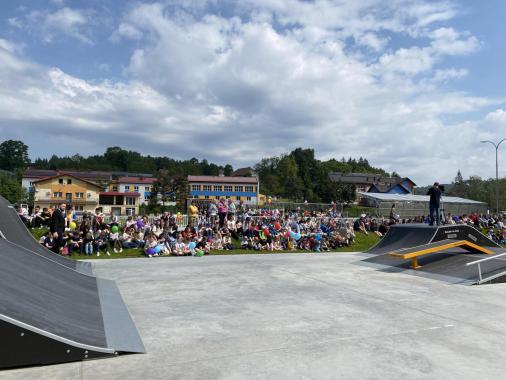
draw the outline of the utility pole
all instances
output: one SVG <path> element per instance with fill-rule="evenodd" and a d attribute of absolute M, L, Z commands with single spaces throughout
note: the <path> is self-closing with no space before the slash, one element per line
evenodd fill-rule
<path fill-rule="evenodd" d="M 499 214 L 499 186 L 498 165 L 498 149 L 502 142 L 506 141 L 506 139 L 503 139 L 497 143 L 495 143 L 489 140 L 481 141 L 479 142 L 484 143 L 489 143 L 493 145 L 495 149 L 496 157 L 496 214 Z"/>

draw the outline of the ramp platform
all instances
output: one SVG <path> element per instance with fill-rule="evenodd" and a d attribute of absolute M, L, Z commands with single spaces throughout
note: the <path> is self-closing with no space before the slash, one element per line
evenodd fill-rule
<path fill-rule="evenodd" d="M 4 198 L 0 195 L 0 238 L 3 234 L 3 237 L 11 242 L 29 250 L 35 254 L 45 257 L 61 265 L 88 275 L 92 275 L 92 267 L 91 263 L 78 261 L 66 258 L 51 251 L 44 247 L 36 241 L 30 232 L 21 220 L 13 206 Z"/>

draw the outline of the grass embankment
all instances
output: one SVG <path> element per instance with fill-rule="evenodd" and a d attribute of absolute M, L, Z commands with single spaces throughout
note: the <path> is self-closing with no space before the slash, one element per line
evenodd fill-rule
<path fill-rule="evenodd" d="M 360 232 L 356 236 L 354 243 L 349 247 L 345 247 L 334 250 L 331 252 L 361 252 L 367 250 L 379 241 L 379 237 L 373 233 L 366 235 Z M 111 252 L 111 256 L 107 256 L 106 254 L 101 252 L 101 256 L 96 256 L 96 252 L 91 256 L 83 255 L 74 253 L 70 258 L 78 260 L 93 259 L 104 259 L 127 258 L 135 258 L 146 257 L 142 249 L 133 248 L 135 249 L 123 249 L 123 252 L 119 253 Z M 232 250 L 215 250 L 211 251 L 210 255 L 228 255 L 251 254 L 271 254 L 300 253 L 311 253 L 313 252 L 304 250 L 286 251 L 259 251 L 239 249 Z M 47 229 L 34 229 L 30 231 L 37 240 L 43 235 L 47 233 Z"/>

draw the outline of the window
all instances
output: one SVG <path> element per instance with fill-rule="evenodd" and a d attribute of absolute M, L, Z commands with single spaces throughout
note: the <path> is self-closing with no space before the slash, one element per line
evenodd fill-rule
<path fill-rule="evenodd" d="M 246 197 L 247 202 L 248 201 L 251 201 L 252 198 L 248 196 L 249 197 Z"/>
<path fill-rule="evenodd" d="M 211 185 L 203 185 L 203 190 L 206 191 L 211 191 Z"/>
<path fill-rule="evenodd" d="M 209 196 L 207 195 L 206 194 L 205 199 L 209 199 Z"/>
<path fill-rule="evenodd" d="M 68 185 L 72 184 L 72 179 L 68 178 L 70 179 L 67 179 L 67 183 Z"/>
<path fill-rule="evenodd" d="M 136 203 L 136 198 L 134 197 L 126 197 L 126 205 L 135 205 Z"/>
<path fill-rule="evenodd" d="M 241 200 L 241 197 L 240 196 L 236 196 L 236 200 L 239 201 Z"/>
<path fill-rule="evenodd" d="M 132 217 L 135 213 L 135 208 L 126 208 L 126 215 L 132 215 Z"/>
<path fill-rule="evenodd" d="M 84 206 L 82 205 L 74 205 L 73 207 L 75 211 L 82 211 L 84 210 Z"/>
<path fill-rule="evenodd" d="M 200 185 L 192 185 L 192 191 L 200 191 L 201 187 Z"/>
<path fill-rule="evenodd" d="M 134 186 L 134 192 L 138 192 L 139 190 L 139 186 Z"/>
<path fill-rule="evenodd" d="M 223 190 L 223 186 L 221 185 L 214 185 L 214 191 L 221 191 Z"/>
<path fill-rule="evenodd" d="M 60 178 L 58 181 L 59 184 L 63 184 L 64 182 L 63 178 Z"/>
<path fill-rule="evenodd" d="M 84 193 L 80 192 L 76 192 L 75 194 L 75 198 L 80 198 L 80 199 L 84 198 Z"/>
<path fill-rule="evenodd" d="M 118 190 L 118 186 L 113 186 L 112 189 L 112 191 L 117 192 Z"/>
<path fill-rule="evenodd" d="M 235 191 L 238 192 L 242 192 L 243 190 L 243 186 L 235 186 Z"/>
<path fill-rule="evenodd" d="M 225 184 L 224 189 L 226 192 L 231 192 L 232 190 L 232 186 L 230 185 L 226 185 Z"/>
<path fill-rule="evenodd" d="M 226 196 L 226 199 L 230 199 L 230 196 Z"/>
<path fill-rule="evenodd" d="M 245 191 L 248 192 L 253 192 L 254 190 L 253 186 L 245 186 Z"/>
<path fill-rule="evenodd" d="M 56 198 L 62 198 L 62 192 L 54 192 L 53 197 Z"/>
<path fill-rule="evenodd" d="M 144 197 L 144 201 L 149 201 L 150 200 L 150 196 L 149 195 L 145 195 Z"/>
<path fill-rule="evenodd" d="M 149 186 L 145 186 L 145 191 L 151 191 Z"/>

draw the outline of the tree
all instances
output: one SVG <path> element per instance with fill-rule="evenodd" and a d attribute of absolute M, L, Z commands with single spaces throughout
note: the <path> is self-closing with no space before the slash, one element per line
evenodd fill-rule
<path fill-rule="evenodd" d="M 226 166 L 225 164 L 224 170 L 224 174 L 225 176 L 229 176 L 231 175 L 233 171 L 233 167 L 229 164 L 227 164 Z"/>
<path fill-rule="evenodd" d="M 26 195 L 23 191 L 20 181 L 18 181 L 16 177 L 0 172 L 0 195 L 7 199 L 7 200 L 13 204 L 23 201 L 26 197 Z"/>
<path fill-rule="evenodd" d="M 30 160 L 28 156 L 28 146 L 21 141 L 15 140 L 8 140 L 0 144 L 0 169 L 9 171 L 13 171 L 17 169 L 24 169 L 30 164 Z"/>
<path fill-rule="evenodd" d="M 468 196 L 467 186 L 464 180 L 460 170 L 458 170 L 457 174 L 453 183 L 450 194 L 454 196 L 465 198 Z"/>

